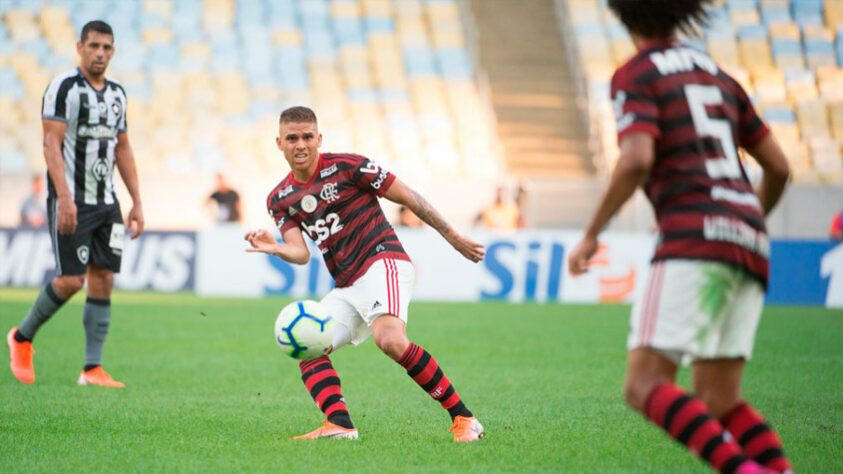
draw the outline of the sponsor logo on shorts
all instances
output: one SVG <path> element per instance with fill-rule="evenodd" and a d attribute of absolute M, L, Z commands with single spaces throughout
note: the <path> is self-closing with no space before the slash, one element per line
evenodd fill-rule
<path fill-rule="evenodd" d="M 89 260 L 89 253 L 90 253 L 88 245 L 81 245 L 76 249 L 77 256 L 79 260 L 82 264 L 87 264 Z"/>
<path fill-rule="evenodd" d="M 385 248 L 382 244 L 378 244 L 376 247 L 376 252 L 381 252 L 385 250 Z"/>

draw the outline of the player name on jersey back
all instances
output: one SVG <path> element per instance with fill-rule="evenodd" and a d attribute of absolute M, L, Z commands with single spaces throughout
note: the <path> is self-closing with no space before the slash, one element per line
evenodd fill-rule
<path fill-rule="evenodd" d="M 740 161 L 739 148 L 753 148 L 769 134 L 769 128 L 762 122 L 743 88 L 719 67 L 709 55 L 681 43 L 653 42 L 641 50 L 613 75 L 611 93 L 616 116 L 619 141 L 633 133 L 650 134 L 655 141 L 655 157 L 645 191 L 654 208 L 661 236 L 653 259 L 701 259 L 725 262 L 741 268 L 765 284 L 768 276 L 769 243 L 762 209 Z"/>

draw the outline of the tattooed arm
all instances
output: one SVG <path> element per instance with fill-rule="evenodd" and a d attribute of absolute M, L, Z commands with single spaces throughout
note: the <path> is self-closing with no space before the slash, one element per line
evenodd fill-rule
<path fill-rule="evenodd" d="M 384 195 L 389 200 L 405 206 L 415 213 L 421 220 L 436 230 L 459 252 L 466 258 L 474 262 L 478 262 L 483 259 L 485 252 L 483 246 L 459 234 L 450 226 L 436 209 L 422 196 L 396 178 Z"/>

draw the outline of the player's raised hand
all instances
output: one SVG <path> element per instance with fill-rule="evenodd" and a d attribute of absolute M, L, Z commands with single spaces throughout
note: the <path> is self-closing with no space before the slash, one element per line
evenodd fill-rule
<path fill-rule="evenodd" d="M 476 263 L 484 259 L 485 254 L 485 250 L 483 245 L 475 242 L 461 235 L 457 235 L 450 242 L 452 246 L 466 258 Z"/>
<path fill-rule="evenodd" d="M 145 222 L 142 209 L 139 205 L 134 205 L 128 214 L 126 220 L 132 233 L 130 238 L 134 240 L 143 233 Z"/>
<path fill-rule="evenodd" d="M 243 238 L 248 241 L 252 248 L 247 248 L 245 252 L 260 252 L 272 254 L 277 248 L 277 242 L 271 233 L 261 228 L 260 230 L 248 232 Z"/>
<path fill-rule="evenodd" d="M 586 235 L 574 248 L 570 254 L 568 260 L 569 272 L 573 275 L 580 275 L 586 273 L 588 270 L 588 262 L 598 249 L 598 242 L 596 237 L 592 236 Z"/>

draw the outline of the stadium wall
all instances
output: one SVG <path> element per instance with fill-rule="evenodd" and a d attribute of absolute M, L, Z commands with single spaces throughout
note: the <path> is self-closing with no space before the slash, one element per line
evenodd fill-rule
<path fill-rule="evenodd" d="M 430 229 L 398 229 L 399 235 L 416 266 L 417 275 L 414 299 L 430 301 L 581 302 L 631 302 L 644 288 L 655 236 L 647 233 L 607 233 L 590 272 L 582 277 L 570 277 L 565 266 L 568 251 L 581 236 L 575 231 L 522 231 L 505 234 L 477 232 L 470 235 L 487 247 L 485 262 L 474 264 L 460 257 L 440 236 Z M 197 232 L 147 232 L 135 241 L 127 240 L 123 255 L 123 270 L 116 279 L 116 287 L 124 290 L 193 291 L 202 296 L 260 297 L 269 296 L 303 297 L 324 294 L 332 288 L 332 281 L 315 247 L 309 265 L 295 266 L 264 254 L 245 254 L 244 229 L 237 225 L 220 227 Z M 824 240 L 774 240 L 772 244 L 772 276 L 767 297 L 767 303 L 818 305 L 843 308 L 843 244 Z M 38 287 L 52 278 L 55 265 L 48 231 L 0 227 L 0 286 Z"/>

